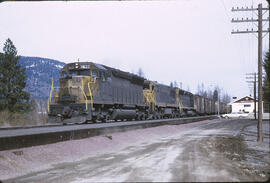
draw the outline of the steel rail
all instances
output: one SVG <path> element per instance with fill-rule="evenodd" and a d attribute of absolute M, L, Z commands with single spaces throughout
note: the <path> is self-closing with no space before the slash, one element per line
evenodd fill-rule
<path fill-rule="evenodd" d="M 28 147 L 40 145 L 50 144 L 59 142 L 71 140 L 75 140 L 97 136 L 104 135 L 111 133 L 127 131 L 139 129 L 159 126 L 166 125 L 179 125 L 183 124 L 196 122 L 204 120 L 215 119 L 219 117 L 213 115 L 211 116 L 195 117 L 181 118 L 177 118 L 157 120 L 137 121 L 116 122 L 102 123 L 95 123 L 83 125 L 69 125 L 47 126 L 43 126 L 39 128 L 18 129 L 0 130 L 0 151 L 23 148 Z"/>
<path fill-rule="evenodd" d="M 65 127 L 67 126 L 84 125 L 98 124 L 111 123 L 115 123 L 113 124 L 122 123 L 135 122 L 139 122 L 148 121 L 146 122 L 153 121 L 157 121 L 155 120 L 162 121 L 180 120 L 183 119 L 193 119 L 204 117 L 215 116 L 217 115 L 206 115 L 204 116 L 186 117 L 177 118 L 173 118 L 157 119 L 138 120 L 137 121 L 133 120 L 125 121 L 117 121 L 117 122 L 112 120 L 105 122 L 95 122 L 97 123 L 92 122 L 86 123 L 81 123 L 65 124 L 49 123 L 42 125 L 24 126 L 16 126 L 0 127 L 0 131 L 7 130 L 23 129 L 40 128 L 57 127 L 61 127 L 61 126 Z"/>

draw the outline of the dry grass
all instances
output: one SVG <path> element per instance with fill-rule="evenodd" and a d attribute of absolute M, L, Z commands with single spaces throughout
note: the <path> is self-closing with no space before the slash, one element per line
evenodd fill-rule
<path fill-rule="evenodd" d="M 5 111 L 0 111 L 0 127 L 11 126 L 29 126 L 38 125 L 42 125 L 47 123 L 47 114 L 40 114 L 35 111 L 33 111 L 26 113 L 16 113 L 18 112 L 12 113 L 7 110 L 3 110 Z"/>
<path fill-rule="evenodd" d="M 2 111 L 0 111 L 0 126 L 6 126 L 9 122 L 10 113 L 6 110 Z"/>

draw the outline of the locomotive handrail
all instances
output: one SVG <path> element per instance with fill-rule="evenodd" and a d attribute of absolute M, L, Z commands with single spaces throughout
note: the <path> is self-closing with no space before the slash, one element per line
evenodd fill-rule
<path fill-rule="evenodd" d="M 155 98 L 155 92 L 153 88 L 154 84 L 155 83 L 151 82 L 150 83 L 149 89 L 145 89 L 143 90 L 143 94 L 146 100 L 146 104 L 151 105 L 153 112 L 155 108 L 155 101 L 156 103 Z"/>
<path fill-rule="evenodd" d="M 90 82 L 88 82 L 88 87 L 90 98 L 91 109 L 93 109 L 93 97 L 92 92 L 90 86 Z"/>
<path fill-rule="evenodd" d="M 52 79 L 52 84 L 50 94 L 48 101 L 47 107 L 48 113 L 50 112 L 50 108 L 51 98 L 54 86 L 53 85 L 53 77 Z"/>
<path fill-rule="evenodd" d="M 50 104 L 52 101 L 52 95 L 54 88 L 61 88 L 59 87 L 54 87 L 53 79 L 52 77 L 52 82 L 51 89 L 47 105 L 47 110 L 49 114 L 50 110 Z M 81 86 L 77 87 L 69 87 L 72 88 L 80 88 L 86 100 L 85 99 L 86 103 L 85 101 L 86 108 L 86 111 L 88 111 L 87 98 L 87 97 L 84 91 Z"/>
<path fill-rule="evenodd" d="M 88 88 L 90 97 L 90 101 L 91 109 L 93 109 L 93 94 L 91 89 L 90 84 L 95 84 L 96 83 L 96 79 L 95 77 L 93 81 L 92 76 L 92 71 L 90 74 L 90 81 L 88 83 Z"/>
<path fill-rule="evenodd" d="M 182 111 L 183 107 L 182 103 L 179 96 L 179 90 L 180 89 L 176 88 L 176 100 L 178 104 L 179 110 Z"/>
<path fill-rule="evenodd" d="M 86 111 L 88 111 L 87 98 L 87 97 L 84 91 L 81 86 L 78 87 L 81 89 L 84 96 L 86 100 L 85 99 Z"/>

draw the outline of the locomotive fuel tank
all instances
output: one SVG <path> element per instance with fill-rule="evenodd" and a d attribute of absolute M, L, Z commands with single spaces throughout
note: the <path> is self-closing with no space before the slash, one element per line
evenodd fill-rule
<path fill-rule="evenodd" d="M 136 110 L 120 109 L 116 109 L 113 111 L 112 118 L 114 120 L 123 119 L 127 119 L 132 120 L 130 119 L 135 119 L 137 112 L 136 114 Z"/>

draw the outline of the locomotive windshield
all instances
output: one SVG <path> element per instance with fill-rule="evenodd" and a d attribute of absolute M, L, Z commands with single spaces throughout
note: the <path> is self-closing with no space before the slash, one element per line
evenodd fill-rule
<path fill-rule="evenodd" d="M 90 76 L 90 70 L 76 70 L 72 71 L 69 71 L 69 74 L 72 76 Z"/>
<path fill-rule="evenodd" d="M 98 71 L 96 70 L 91 70 L 93 71 L 87 70 L 70 70 L 68 73 L 68 74 L 64 71 L 61 72 L 61 77 L 64 78 L 68 76 L 90 76 L 90 72 L 92 72 L 92 76 L 93 78 L 97 78 L 98 76 Z"/>

